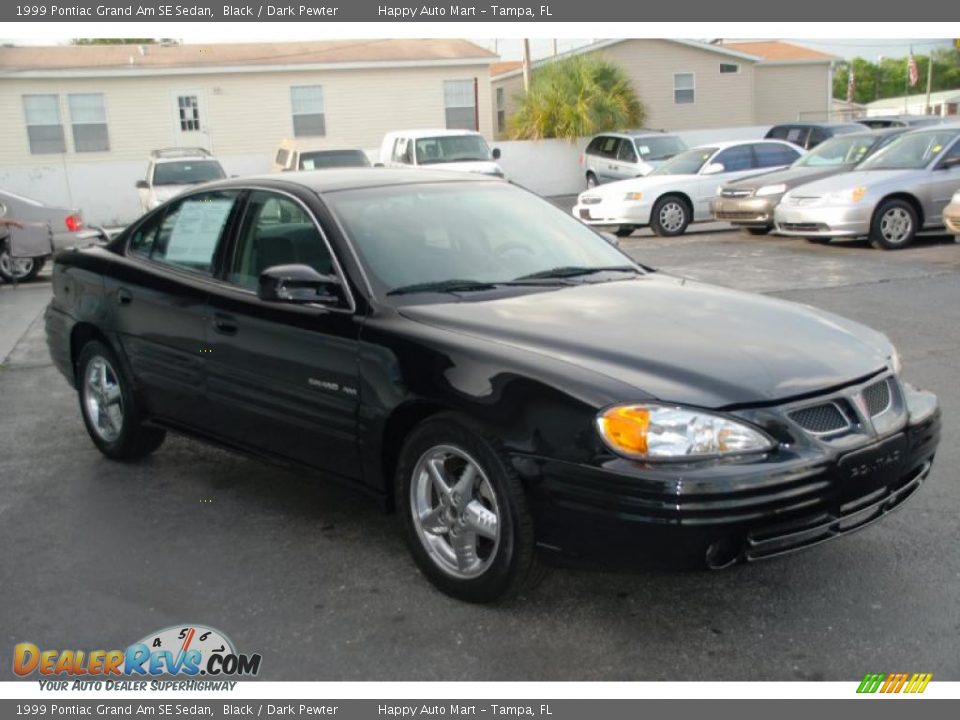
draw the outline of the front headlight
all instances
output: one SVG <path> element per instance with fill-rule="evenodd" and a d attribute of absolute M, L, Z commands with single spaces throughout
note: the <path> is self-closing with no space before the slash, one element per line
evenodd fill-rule
<path fill-rule="evenodd" d="M 898 350 L 894 347 L 890 356 L 889 359 L 890 368 L 897 377 L 902 373 L 902 361 Z"/>
<path fill-rule="evenodd" d="M 757 196 L 766 196 L 786 193 L 787 188 L 785 184 L 773 184 L 775 185 L 764 186 L 758 189 L 755 194 Z"/>
<path fill-rule="evenodd" d="M 828 202 L 848 204 L 854 204 L 860 202 L 866 194 L 866 188 L 862 186 L 829 193 L 825 199 Z"/>
<path fill-rule="evenodd" d="M 603 411 L 597 417 L 597 426 L 601 437 L 609 448 L 618 454 L 634 459 L 661 460 L 699 459 L 721 455 L 761 452 L 775 448 L 775 442 L 761 431 L 725 416 L 698 410 L 652 404 L 614 406 Z"/>

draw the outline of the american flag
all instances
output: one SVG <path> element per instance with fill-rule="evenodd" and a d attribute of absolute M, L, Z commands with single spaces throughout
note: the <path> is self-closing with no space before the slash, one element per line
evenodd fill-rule
<path fill-rule="evenodd" d="M 916 85 L 919 79 L 919 73 L 917 63 L 911 51 L 908 61 L 908 69 L 909 85 L 912 87 Z"/>
<path fill-rule="evenodd" d="M 846 102 L 851 103 L 853 102 L 854 94 L 856 85 L 854 68 L 852 63 L 851 63 L 848 70 L 848 78 Z"/>

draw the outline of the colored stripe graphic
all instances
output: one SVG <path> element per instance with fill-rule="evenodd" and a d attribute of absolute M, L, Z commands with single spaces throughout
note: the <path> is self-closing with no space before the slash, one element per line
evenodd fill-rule
<path fill-rule="evenodd" d="M 933 677 L 932 673 L 892 673 L 888 674 L 878 673 L 866 673 L 856 691 L 857 693 L 868 694 L 876 693 L 887 694 L 905 693 L 914 694 L 923 693 Z"/>

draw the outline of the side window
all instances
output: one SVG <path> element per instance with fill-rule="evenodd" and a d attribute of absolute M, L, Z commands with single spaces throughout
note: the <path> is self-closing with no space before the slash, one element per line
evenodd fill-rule
<path fill-rule="evenodd" d="M 960 140 L 953 143 L 953 145 L 943 156 L 938 164 L 941 164 L 949 160 L 960 158 Z"/>
<path fill-rule="evenodd" d="M 619 145 L 620 139 L 616 137 L 608 136 L 604 138 L 600 148 L 600 155 L 604 157 L 612 159 L 616 158 Z"/>
<path fill-rule="evenodd" d="M 809 147 L 811 148 L 829 139 L 830 135 L 828 132 L 823 129 L 818 127 L 815 127 L 811 129 L 809 141 Z"/>
<path fill-rule="evenodd" d="M 717 155 L 712 162 L 724 164 L 724 172 L 734 172 L 744 170 L 748 170 L 754 167 L 754 162 L 752 149 L 750 145 L 741 145 L 728 148 Z"/>
<path fill-rule="evenodd" d="M 275 161 L 277 165 L 284 167 L 288 166 L 287 165 L 289 160 L 290 152 L 286 149 L 281 148 L 277 153 Z"/>
<path fill-rule="evenodd" d="M 595 137 L 589 144 L 586 151 L 587 154 L 599 154 L 601 145 L 603 140 L 602 136 L 598 137 Z"/>
<path fill-rule="evenodd" d="M 152 219 L 137 229 L 130 240 L 129 251 L 133 254 L 160 263 L 203 274 L 211 274 L 214 254 L 219 243 L 239 192 L 230 190 L 204 193 L 190 196 L 170 205 L 164 214 Z"/>
<path fill-rule="evenodd" d="M 795 150 L 791 147 L 785 145 L 775 144 L 756 144 L 754 146 L 757 162 L 757 167 L 761 168 L 782 166 L 792 164 L 800 155 L 799 151 Z"/>
<path fill-rule="evenodd" d="M 772 139 L 786 139 L 789 127 L 784 126 L 775 126 L 767 133 L 766 137 Z"/>
<path fill-rule="evenodd" d="M 227 276 L 229 282 L 251 290 L 256 290 L 261 272 L 272 266 L 290 264 L 302 264 L 310 266 L 322 274 L 333 274 L 332 259 L 325 243 L 311 215 L 297 202 L 291 198 L 266 191 L 255 191 L 249 196 L 243 224 Z"/>
<path fill-rule="evenodd" d="M 628 140 L 623 140 L 620 144 L 618 155 L 618 160 L 629 163 L 636 163 L 638 159 L 632 142 Z"/>
<path fill-rule="evenodd" d="M 783 139 L 801 146 L 805 146 L 808 133 L 808 128 L 804 127 L 789 127 Z"/>
<path fill-rule="evenodd" d="M 412 165 L 413 161 L 412 153 L 413 149 L 413 142 L 406 138 L 398 138 L 395 142 L 392 156 L 392 160 L 395 162 Z"/>

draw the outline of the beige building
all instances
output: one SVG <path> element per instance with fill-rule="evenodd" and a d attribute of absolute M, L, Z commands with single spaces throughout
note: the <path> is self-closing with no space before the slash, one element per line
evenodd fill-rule
<path fill-rule="evenodd" d="M 492 138 L 489 65 L 497 56 L 466 40 L 380 40 L 192 45 L 0 47 L 0 186 L 50 202 L 81 207 L 89 219 L 101 222 L 125 221 L 136 215 L 137 197 L 132 184 L 142 177 L 150 150 L 172 146 L 202 146 L 216 154 L 229 174 L 266 172 L 283 138 L 303 138 L 328 147 L 377 148 L 386 131 L 412 127 L 450 127 L 476 129 Z"/>
<path fill-rule="evenodd" d="M 601 41 L 569 52 L 562 55 L 596 53 L 625 67 L 647 111 L 646 126 L 674 131 L 764 125 L 800 119 L 827 119 L 830 113 L 832 63 L 839 58 L 778 41 L 709 44 L 694 41 L 659 39 L 620 39 Z M 497 138 L 506 137 L 507 122 L 522 92 L 522 69 L 519 63 L 501 63 L 494 66 L 492 72 L 493 103 L 492 122 Z M 533 64 L 532 73 L 539 66 L 553 59 L 545 59 Z"/>

